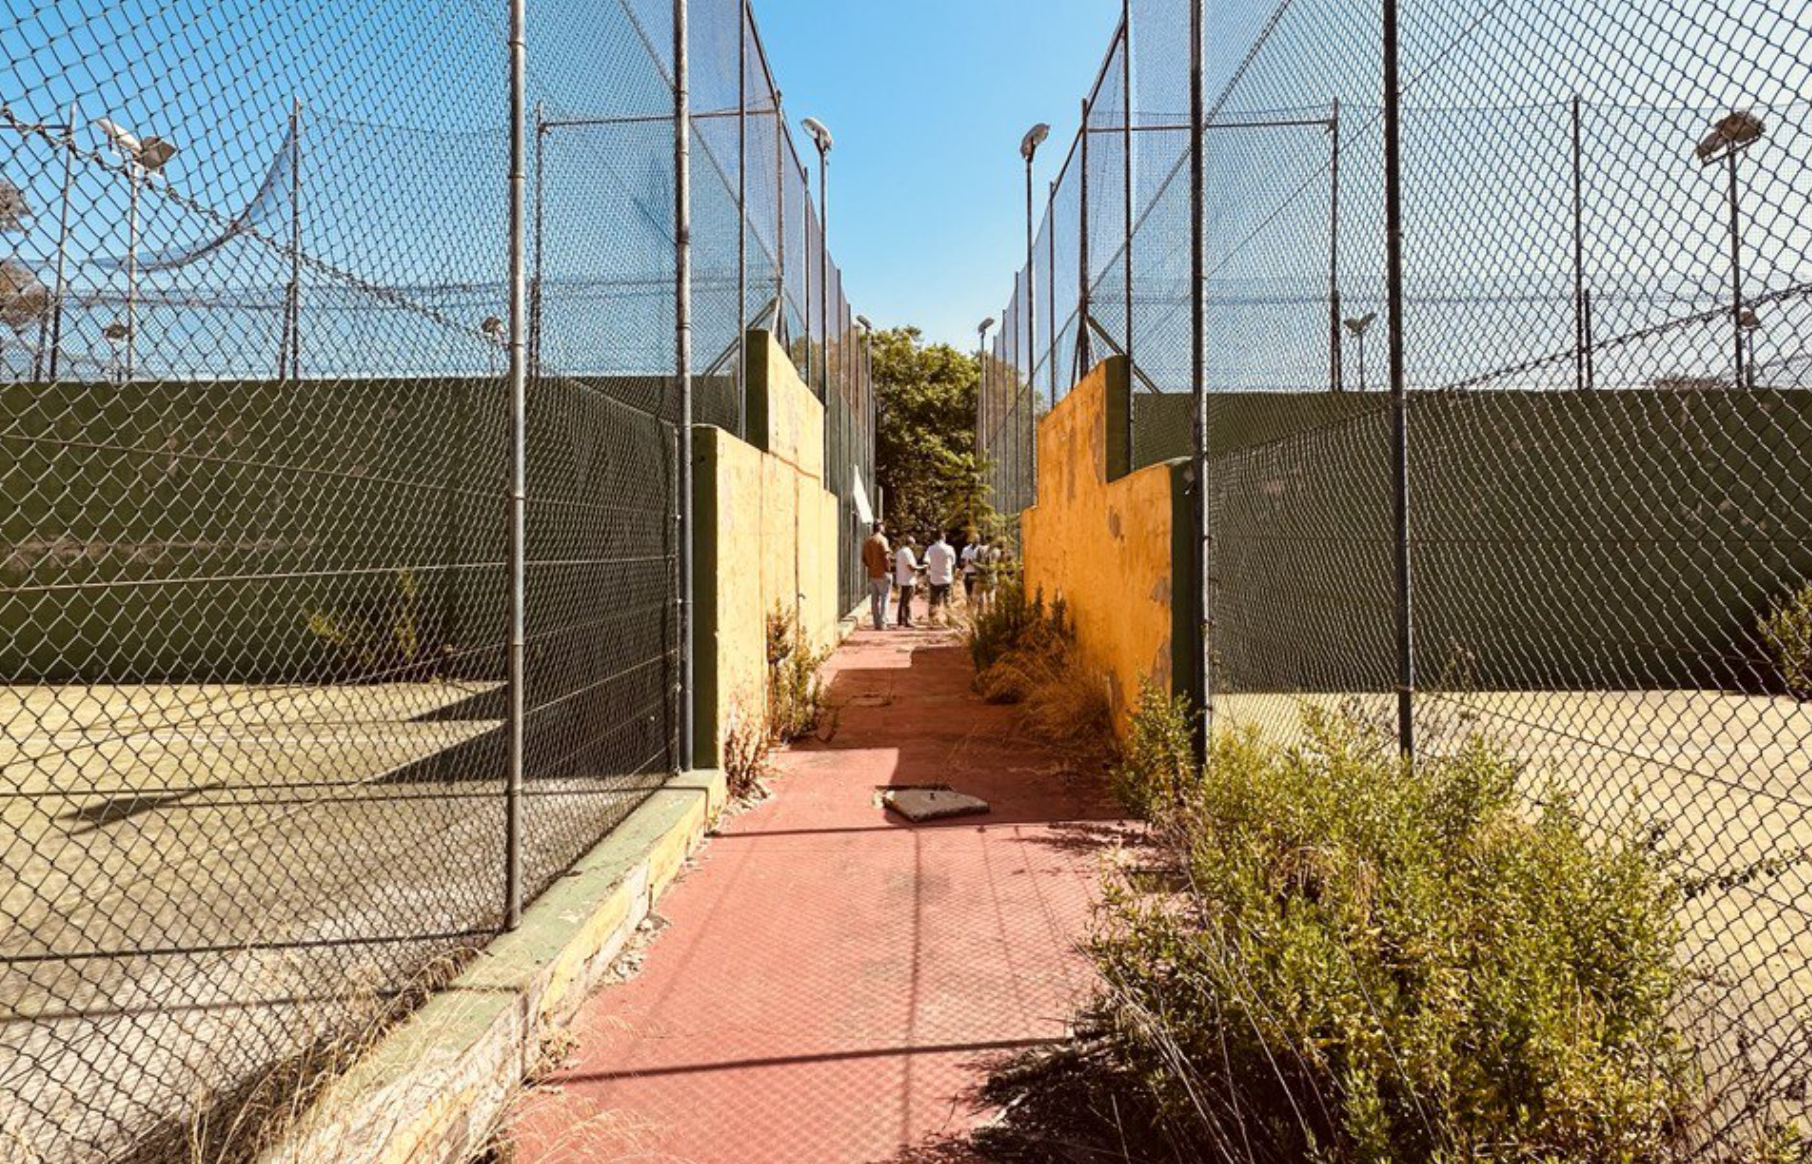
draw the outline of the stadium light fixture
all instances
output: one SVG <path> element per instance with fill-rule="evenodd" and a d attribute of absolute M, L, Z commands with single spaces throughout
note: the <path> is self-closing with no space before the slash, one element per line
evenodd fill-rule
<path fill-rule="evenodd" d="M 162 170 L 178 152 L 178 146 L 170 139 L 155 135 L 141 138 L 108 118 L 100 118 L 93 123 L 111 146 L 125 161 L 129 187 L 127 285 L 124 340 L 125 348 L 124 379 L 130 381 L 135 371 L 136 346 L 137 248 L 139 190 L 144 180 Z"/>
<path fill-rule="evenodd" d="M 872 332 L 873 326 L 870 320 L 864 315 L 858 314 L 855 318 L 856 323 L 866 332 Z"/>
<path fill-rule="evenodd" d="M 829 299 L 828 216 L 828 156 L 834 146 L 832 136 L 823 123 L 812 117 L 805 117 L 800 124 L 815 142 L 819 160 L 819 219 L 820 235 L 819 256 L 820 260 L 819 285 L 820 321 L 819 334 L 826 354 L 829 346 Z M 820 399 L 828 401 L 830 389 L 828 374 L 828 355 L 821 353 L 818 363 L 818 372 L 820 383 Z M 809 360 L 810 344 L 808 336 L 807 348 Z M 830 414 L 827 408 L 827 425 Z"/>
<path fill-rule="evenodd" d="M 826 154 L 832 150 L 834 143 L 832 136 L 823 123 L 812 117 L 802 118 L 801 126 L 812 138 L 816 147 L 821 154 Z"/>
<path fill-rule="evenodd" d="M 1038 149 L 1048 138 L 1050 131 L 1050 126 L 1045 123 L 1038 123 L 1027 132 L 1022 140 L 1020 148 L 1021 155 L 1028 164 L 1032 162 Z"/>
<path fill-rule="evenodd" d="M 1721 161 L 1726 165 L 1731 279 L 1731 312 L 1734 342 L 1735 382 L 1739 387 L 1753 382 L 1746 368 L 1747 349 L 1745 317 L 1741 257 L 1741 219 L 1739 193 L 1738 157 L 1764 138 L 1766 127 L 1761 117 L 1749 111 L 1735 110 L 1720 118 L 1700 140 L 1695 150 L 1696 157 L 1702 167 L 1709 167 Z"/>

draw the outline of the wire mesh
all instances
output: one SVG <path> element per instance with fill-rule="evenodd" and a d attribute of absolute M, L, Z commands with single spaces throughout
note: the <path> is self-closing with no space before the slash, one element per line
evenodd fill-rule
<path fill-rule="evenodd" d="M 1768 1121 L 1806 1114 L 1809 1005 L 1808 866 L 1812 811 L 1802 780 L 1812 751 L 1812 550 L 1806 286 L 1812 267 L 1812 151 L 1805 137 L 1812 22 L 1800 6 L 1765 0 L 1719 6 L 1402 0 L 1398 94 L 1387 92 L 1383 7 L 1318 0 L 1208 7 L 1202 51 L 1203 279 L 1191 278 L 1189 2 L 1134 0 L 1084 107 L 1078 164 L 1062 168 L 1046 233 L 1080 238 L 1087 279 L 1075 292 L 1095 358 L 1132 353 L 1135 464 L 1201 456 L 1214 730 L 1245 724 L 1291 739 L 1304 703 L 1344 707 L 1392 732 L 1406 694 L 1412 714 L 1400 742 L 1426 755 L 1483 734 L 1524 763 L 1531 802 L 1551 776 L 1574 790 L 1591 826 L 1608 832 L 1651 819 L 1683 860 L 1685 951 L 1697 985 L 1683 1009 L 1716 1097 L 1695 1147 L 1712 1159 Z M 1037 497 L 1021 404 L 1026 369 L 1085 365 L 1074 336 L 1059 327 L 1024 336 L 1023 271 L 991 356 L 979 423 L 996 504 L 1011 515 Z M 1389 201 L 1402 207 L 1404 270 L 1394 289 L 1385 245 Z M 1401 119 L 1400 176 L 1387 167 L 1386 107 Z M 1199 453 L 1191 427 L 1192 393 L 1204 392 L 1208 424 Z M 1191 315 L 1199 302 L 1207 325 L 1204 364 L 1195 366 Z M 1392 324 L 1402 327 L 1402 376 L 1392 375 Z M 1395 455 L 1396 388 L 1407 439 Z"/>
<path fill-rule="evenodd" d="M 0 763 L 0 1158 L 50 1162 L 172 1158 L 210 1110 L 228 1110 L 277 1068 L 336 1042 L 435 968 L 483 944 L 504 922 L 509 613 L 509 87 L 505 6 L 314 5 L 278 0 L 223 8 L 59 0 L 0 17 L 0 393 L 7 545 L 1 576 Z M 527 546 L 521 883 L 531 897 L 552 883 L 679 765 L 681 544 L 673 30 L 668 0 L 529 3 Z M 693 0 L 690 29 L 694 404 L 697 421 L 745 433 L 740 351 L 745 326 L 802 337 L 808 195 L 752 16 L 741 0 Z M 830 482 L 872 481 L 872 451 L 849 417 L 871 414 L 866 385 L 846 370 Z"/>

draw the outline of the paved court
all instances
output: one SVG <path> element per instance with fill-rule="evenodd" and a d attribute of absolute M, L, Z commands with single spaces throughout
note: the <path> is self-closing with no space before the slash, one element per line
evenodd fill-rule
<path fill-rule="evenodd" d="M 515 1128 L 521 1162 L 637 1161 L 646 1164 L 871 1164 L 968 1160 L 959 1141 L 980 1117 L 973 1094 L 994 1061 L 1063 1036 L 1066 1020 L 1091 988 L 1092 972 L 1076 946 L 1087 934 L 1100 862 L 1123 828 L 1095 779 L 1067 780 L 1051 756 L 1014 734 L 1012 708 L 986 706 L 971 692 L 966 648 L 948 633 L 863 630 L 833 658 L 836 735 L 782 756 L 777 798 L 729 821 L 659 908 L 670 924 L 652 943 L 639 977 L 596 994 L 574 1024 L 579 1050 L 550 1093 L 537 1094 Z M 914 828 L 877 806 L 882 787 L 947 783 L 992 801 L 993 814 Z"/>
<path fill-rule="evenodd" d="M 495 684 L 428 683 L 329 687 L 161 686 L 0 689 L 0 872 L 0 1159 L 103 1161 L 191 1108 L 298 1053 L 312 1037 L 366 1014 L 416 966 L 487 941 L 501 914 L 503 822 Z M 531 781 L 524 814 L 532 843 L 583 815 L 591 821 L 633 806 L 633 788 L 566 779 Z M 529 845 L 530 883 L 554 876 L 562 845 Z"/>

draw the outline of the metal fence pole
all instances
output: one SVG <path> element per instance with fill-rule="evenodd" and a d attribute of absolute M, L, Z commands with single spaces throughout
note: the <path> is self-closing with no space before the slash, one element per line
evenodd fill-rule
<path fill-rule="evenodd" d="M 1204 0 L 1190 0 L 1190 188 L 1191 352 L 1193 399 L 1194 482 L 1191 508 L 1196 530 L 1198 576 L 1190 592 L 1200 642 L 1192 659 L 1196 672 L 1188 678 L 1201 714 L 1195 719 L 1194 740 L 1198 759 L 1204 759 L 1213 725 L 1212 614 L 1210 591 L 1211 536 L 1206 498 L 1208 484 L 1205 274 L 1206 270 L 1204 37 L 1205 29 Z"/>
<path fill-rule="evenodd" d="M 520 924 L 523 904 L 522 865 L 522 804 L 525 734 L 527 365 L 526 332 L 527 320 L 525 241 L 526 214 L 526 85 L 525 0 L 511 0 L 509 21 L 511 150 L 509 184 L 510 367 L 510 451 L 509 538 L 508 751 L 505 799 L 505 927 L 514 930 Z"/>
<path fill-rule="evenodd" d="M 748 314 L 747 238 L 748 228 L 747 156 L 747 128 L 748 87 L 747 80 L 747 4 L 738 6 L 738 103 L 737 216 L 738 231 L 737 250 L 738 326 L 737 347 L 738 355 L 735 381 L 737 396 L 737 436 L 747 441 L 747 386 L 746 381 Z"/>
<path fill-rule="evenodd" d="M 1341 340 L 1342 316 L 1339 280 L 1340 230 L 1340 197 L 1341 112 L 1338 96 L 1333 99 L 1329 129 L 1331 138 L 1330 247 L 1329 273 L 1330 283 L 1330 389 L 1337 393 L 1343 390 L 1342 344 Z"/>
<path fill-rule="evenodd" d="M 1583 187 L 1582 164 L 1582 117 L 1581 100 L 1576 94 L 1571 101 L 1572 223 L 1574 297 L 1576 343 L 1575 362 L 1576 388 L 1582 390 L 1590 386 L 1587 373 L 1587 338 L 1583 260 Z"/>
<path fill-rule="evenodd" d="M 1416 683 L 1413 620 L 1409 462 L 1409 422 L 1404 341 L 1404 297 L 1402 255 L 1401 99 L 1400 94 L 1398 0 L 1383 0 L 1384 140 L 1385 202 L 1387 235 L 1388 333 L 1392 404 L 1392 452 L 1395 562 L 1397 726 L 1401 753 L 1412 760 L 1415 753 L 1413 698 Z"/>
<path fill-rule="evenodd" d="M 1044 357 L 1049 366 L 1049 380 L 1053 402 L 1057 400 L 1059 388 L 1056 359 L 1058 339 L 1056 288 L 1056 242 L 1055 199 L 1059 183 L 1053 179 L 1049 185 L 1049 193 L 1047 203 L 1047 261 L 1046 268 L 1048 324 L 1053 333 L 1045 350 Z"/>
<path fill-rule="evenodd" d="M 63 151 L 65 164 L 59 218 L 57 253 L 55 268 L 56 291 L 52 304 L 48 361 L 48 379 L 54 383 L 58 378 L 64 299 L 67 291 L 66 272 L 71 196 L 73 181 L 77 116 L 77 103 L 72 101 L 69 107 L 66 138 Z"/>
<path fill-rule="evenodd" d="M 1123 76 L 1122 80 L 1124 239 L 1123 257 L 1124 277 L 1124 350 L 1130 364 L 1136 362 L 1134 336 L 1135 317 L 1133 299 L 1134 276 L 1133 257 L 1133 242 L 1135 230 L 1134 191 L 1134 160 L 1132 53 L 1133 49 L 1131 0 L 1123 0 L 1122 43 Z"/>
<path fill-rule="evenodd" d="M 675 517 L 678 540 L 678 576 L 676 604 L 680 633 L 678 669 L 679 733 L 677 767 L 682 772 L 691 770 L 693 757 L 692 621 L 691 598 L 693 565 L 691 547 L 692 480 L 690 443 L 692 424 L 692 350 L 690 132 L 688 0 L 673 0 L 675 129 L 676 267 L 675 330 L 679 407 L 677 442 L 678 492 Z"/>
<path fill-rule="evenodd" d="M 1079 381 L 1090 369 L 1092 363 L 1090 338 L 1091 298 L 1089 253 L 1089 149 L 1091 104 L 1088 98 L 1082 100 L 1080 158 L 1078 275 L 1079 279 L 1078 324 L 1078 343 L 1072 380 Z"/>

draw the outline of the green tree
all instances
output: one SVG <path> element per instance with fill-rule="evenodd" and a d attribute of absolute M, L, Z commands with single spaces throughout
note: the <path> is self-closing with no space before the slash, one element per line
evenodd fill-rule
<path fill-rule="evenodd" d="M 974 358 L 945 344 L 927 345 L 919 329 L 908 327 L 877 332 L 873 341 L 873 370 L 878 406 L 876 477 L 885 494 L 886 518 L 893 529 L 928 538 L 937 529 L 952 531 L 984 523 L 989 515 L 974 432 L 980 375 Z"/>

